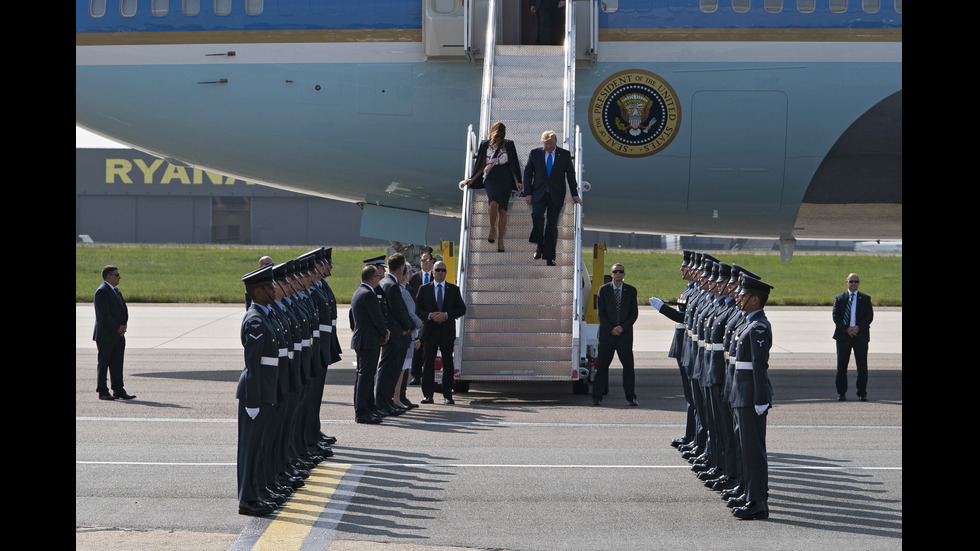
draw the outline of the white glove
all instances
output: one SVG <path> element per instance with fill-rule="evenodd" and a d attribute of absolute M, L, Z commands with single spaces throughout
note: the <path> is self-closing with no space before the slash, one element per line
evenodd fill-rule
<path fill-rule="evenodd" d="M 771 406 L 768 404 L 764 405 L 755 405 L 754 407 L 757 414 L 757 415 L 761 415 Z"/>
<path fill-rule="evenodd" d="M 245 410 L 251 419 L 255 419 L 259 412 L 260 408 L 247 408 L 246 406 Z"/>
<path fill-rule="evenodd" d="M 662 300 L 656 297 L 651 297 L 649 300 L 651 306 L 652 306 L 659 311 L 659 310 L 662 306 L 664 303 Z"/>

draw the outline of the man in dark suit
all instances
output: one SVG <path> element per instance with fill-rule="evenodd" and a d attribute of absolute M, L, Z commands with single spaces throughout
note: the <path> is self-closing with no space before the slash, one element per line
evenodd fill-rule
<path fill-rule="evenodd" d="M 837 368 L 836 385 L 839 401 L 846 401 L 847 377 L 847 367 L 853 350 L 857 371 L 856 389 L 860 401 L 867 401 L 866 389 L 868 376 L 867 357 L 870 338 L 869 328 L 873 320 L 873 310 L 870 296 L 858 291 L 860 281 L 858 274 L 852 273 L 847 278 L 847 291 L 836 296 L 832 312 L 835 329 L 833 337 L 836 341 L 837 355 Z"/>
<path fill-rule="evenodd" d="M 542 133 L 542 147 L 531 150 L 523 177 L 525 200 L 532 208 L 532 228 L 529 241 L 538 245 L 534 255 L 535 259 L 545 258 L 548 265 L 555 266 L 558 222 L 565 198 L 565 190 L 566 184 L 576 205 L 582 203 L 578 193 L 573 160 L 568 150 L 557 147 L 557 135 L 551 130 Z"/>
<path fill-rule="evenodd" d="M 537 26 L 538 30 L 537 39 L 537 45 L 560 45 L 564 43 L 563 37 L 560 36 L 564 26 L 564 14 L 565 0 L 530 0 L 530 10 L 537 18 Z"/>
<path fill-rule="evenodd" d="M 128 400 L 137 397 L 126 393 L 123 382 L 123 365 L 126 341 L 124 336 L 127 330 L 128 318 L 128 309 L 121 293 L 117 288 L 121 278 L 117 267 L 110 265 L 104 267 L 102 271 L 103 282 L 94 294 L 95 322 L 93 338 L 96 342 L 98 351 L 97 362 L 97 391 L 101 400 L 123 399 Z M 112 390 L 111 395 L 107 384 L 107 372 Z"/>
<path fill-rule="evenodd" d="M 615 352 L 623 366 L 623 386 L 628 403 L 632 406 L 637 406 L 635 387 L 634 360 L 632 347 L 633 343 L 633 326 L 638 317 L 637 294 L 636 288 L 624 282 L 626 268 L 618 263 L 611 266 L 612 281 L 601 286 L 597 295 L 599 324 L 598 335 L 599 344 L 596 376 L 593 388 L 593 405 L 597 406 L 601 404 L 602 397 L 608 389 L 608 370 Z"/>
<path fill-rule="evenodd" d="M 387 342 L 389 336 L 385 318 L 375 291 L 375 287 L 381 275 L 374 265 L 368 265 L 361 271 L 361 283 L 353 294 L 350 307 L 353 327 L 351 347 L 356 352 L 357 362 L 354 398 L 355 420 L 359 423 L 378 424 L 382 418 L 375 414 L 374 393 L 374 381 L 382 345 Z"/>
<path fill-rule="evenodd" d="M 397 382 L 407 354 L 407 348 L 412 338 L 411 334 L 415 326 L 403 298 L 399 279 L 407 277 L 409 268 L 403 253 L 397 253 L 388 257 L 388 272 L 380 284 L 384 297 L 387 313 L 387 325 L 390 336 L 387 343 L 382 347 L 375 396 L 376 409 L 383 415 L 399 415 L 406 410 L 395 405 L 393 399 L 395 395 Z"/>
<path fill-rule="evenodd" d="M 432 271 L 434 260 L 432 253 L 431 248 L 427 247 L 425 252 L 420 255 L 420 264 L 421 270 L 413 275 L 406 287 L 413 298 L 416 298 L 419 290 L 421 286 L 429 283 L 435 279 Z M 424 360 L 424 353 L 421 348 L 413 353 L 411 371 L 411 379 L 406 383 L 409 385 L 419 385 L 421 381 L 422 368 Z"/>
<path fill-rule="evenodd" d="M 437 352 L 441 351 L 442 363 L 442 390 L 445 404 L 455 404 L 451 394 L 454 377 L 453 349 L 456 336 L 455 320 L 465 315 L 466 308 L 458 287 L 446 281 L 446 264 L 441 261 L 435 263 L 434 269 L 435 281 L 420 288 L 416 301 L 416 313 L 423 322 L 419 337 L 422 342 L 425 357 L 423 366 L 422 379 L 423 404 L 433 404 L 435 359 Z"/>
<path fill-rule="evenodd" d="M 275 299 L 275 286 L 272 267 L 268 266 L 241 277 L 252 302 L 243 319 L 240 334 L 244 352 L 244 365 L 236 391 L 236 397 L 239 401 L 238 422 L 239 433 L 237 463 L 239 514 L 261 516 L 274 512 L 276 504 L 266 500 L 266 487 L 273 482 L 268 475 L 269 462 L 274 462 L 273 430 L 276 426 L 276 410 L 281 401 L 279 382 L 279 346 L 276 329 L 270 317 L 270 307 Z"/>

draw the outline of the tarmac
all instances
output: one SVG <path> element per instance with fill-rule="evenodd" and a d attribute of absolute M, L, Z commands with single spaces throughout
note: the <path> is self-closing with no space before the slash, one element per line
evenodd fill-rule
<path fill-rule="evenodd" d="M 95 392 L 94 312 L 91 303 L 76 303 L 76 550 L 110 551 L 135 549 L 440 551 L 469 549 L 550 550 L 587 549 L 645 550 L 678 547 L 697 549 L 902 549 L 902 309 L 877 307 L 871 330 L 869 402 L 835 401 L 835 352 L 830 308 L 767 307 L 775 336 L 769 371 L 776 392 L 768 423 L 771 518 L 765 521 L 738 521 L 668 443 L 684 432 L 685 415 L 676 362 L 666 357 L 674 324 L 648 307 L 641 307 L 635 342 L 639 407 L 627 407 L 621 388 L 621 367 L 613 360 L 609 394 L 600 408 L 591 407 L 591 397 L 572 394 L 570 383 L 474 383 L 453 405 L 426 405 L 376 426 L 354 424 L 351 401 L 354 372 L 345 304 L 339 313 L 343 361 L 330 367 L 321 410 L 321 429 L 338 437 L 334 456 L 317 466 L 307 483 L 276 513 L 263 519 L 238 515 L 235 481 L 237 402 L 234 396 L 242 361 L 239 332 L 244 306 L 131 304 L 126 359 L 126 389 L 136 400 L 101 402 Z M 409 398 L 418 403 L 419 387 L 410 387 Z"/>

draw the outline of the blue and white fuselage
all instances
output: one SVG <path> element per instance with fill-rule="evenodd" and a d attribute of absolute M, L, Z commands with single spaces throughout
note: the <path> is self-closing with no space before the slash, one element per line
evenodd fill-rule
<path fill-rule="evenodd" d="M 743 13 L 732 8 L 732 0 L 619 0 L 615 13 L 599 10 L 593 66 L 576 71 L 576 123 L 582 128 L 584 175 L 592 188 L 584 197 L 586 227 L 619 231 L 760 237 L 901 239 L 902 15 L 890 0 L 882 0 L 877 11 L 866 13 L 860 0 L 850 0 L 845 11 L 832 13 L 826 0 L 818 0 L 813 12 L 800 12 L 796 0 L 783 1 L 779 12 L 770 12 L 757 0 Z M 185 15 L 180 2 L 170 1 L 168 12 L 153 14 L 150 2 L 76 0 L 76 125 L 169 160 L 276 187 L 348 201 L 385 193 L 418 200 L 436 214 L 458 214 L 462 196 L 456 184 L 463 176 L 466 126 L 479 123 L 482 69 L 462 57 L 425 55 L 426 8 L 458 9 L 459 0 L 289 1 L 248 2 L 260 12 L 250 16 L 243 1 L 200 2 L 197 15 Z M 612 75 L 631 70 L 649 71 L 668 82 L 680 103 L 679 125 L 669 145 L 651 156 L 625 156 L 598 141 L 588 124 L 593 97 Z M 216 15 L 215 6 L 231 6 L 228 15 Z"/>

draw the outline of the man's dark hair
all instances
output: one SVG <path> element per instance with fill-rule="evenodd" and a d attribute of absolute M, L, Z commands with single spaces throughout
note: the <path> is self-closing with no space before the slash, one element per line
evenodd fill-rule
<path fill-rule="evenodd" d="M 117 266 L 112 265 L 108 265 L 103 268 L 102 272 L 102 276 L 103 280 L 105 280 L 107 275 L 112 271 L 117 270 L 118 270 Z"/>
<path fill-rule="evenodd" d="M 372 264 L 363 268 L 361 274 L 361 281 L 366 283 L 370 281 L 374 276 L 377 272 L 377 270 Z"/>

